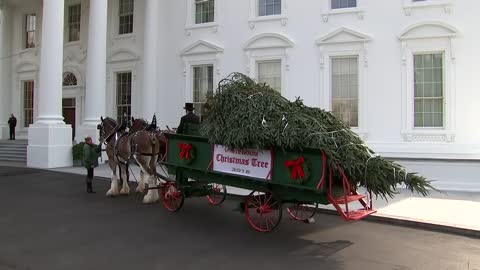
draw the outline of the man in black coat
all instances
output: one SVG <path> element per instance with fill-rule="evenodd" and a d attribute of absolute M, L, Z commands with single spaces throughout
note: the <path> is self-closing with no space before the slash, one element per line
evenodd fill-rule
<path fill-rule="evenodd" d="M 193 103 L 185 103 L 185 107 L 184 108 L 186 111 L 186 115 L 182 117 L 181 118 L 180 124 L 177 129 L 176 133 L 179 134 L 183 134 L 185 130 L 184 131 L 186 122 L 187 123 L 200 124 L 200 118 L 192 112 L 194 111 Z"/>
<path fill-rule="evenodd" d="M 15 114 L 11 113 L 11 116 L 8 121 L 10 133 L 10 139 L 8 140 L 15 140 L 15 128 L 17 124 L 17 120 L 14 115 Z"/>

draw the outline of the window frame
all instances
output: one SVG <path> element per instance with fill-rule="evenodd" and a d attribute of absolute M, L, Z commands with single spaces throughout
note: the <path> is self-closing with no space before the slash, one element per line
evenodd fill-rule
<path fill-rule="evenodd" d="M 352 127 L 352 130 L 364 140 L 368 139 L 369 116 L 368 118 L 369 97 L 367 89 L 369 88 L 369 44 L 372 38 L 364 33 L 359 32 L 349 28 L 344 27 L 340 27 L 335 30 L 317 39 L 316 43 L 318 47 L 319 58 L 318 67 L 318 71 L 320 75 L 318 79 L 319 88 L 318 103 L 320 107 L 328 111 L 332 111 L 332 95 L 331 91 L 332 87 L 331 72 L 332 65 L 330 60 L 332 57 L 351 56 L 358 55 L 358 96 L 359 100 L 358 107 L 358 127 Z M 347 39 L 343 38 L 339 39 L 338 36 L 345 36 L 350 37 Z"/>
<path fill-rule="evenodd" d="M 22 127 L 25 128 L 29 128 L 29 125 L 31 125 L 35 123 L 35 81 L 34 79 L 31 79 L 27 80 L 23 80 L 21 81 L 22 85 L 22 110 L 23 122 Z M 28 90 L 31 91 L 31 107 L 27 108 L 27 104 L 25 104 L 25 103 L 27 99 L 27 92 L 26 94 L 27 88 L 27 84 L 31 84 L 31 89 Z M 31 117 L 31 123 L 27 123 L 27 120 Z M 27 115 L 31 115 L 31 116 L 27 116 Z M 29 113 L 26 112 L 29 111 Z"/>
<path fill-rule="evenodd" d="M 116 13 L 117 23 L 116 32 L 115 30 L 116 35 L 121 36 L 130 35 L 134 33 L 135 29 L 135 19 L 134 21 L 135 15 L 135 0 L 118 0 L 117 3 L 118 9 L 117 7 Z M 121 21 L 122 16 L 131 16 L 131 32 L 127 32 L 121 33 L 120 32 L 122 26 Z M 129 13 L 122 14 L 121 11 L 122 1 L 130 1 L 132 2 L 132 6 L 131 15 L 129 11 Z"/>
<path fill-rule="evenodd" d="M 32 49 L 36 48 L 37 44 L 36 40 L 37 38 L 37 25 L 38 19 L 36 13 L 29 13 L 24 15 L 24 39 L 25 37 L 24 44 L 24 49 Z M 28 18 L 31 16 L 33 16 L 35 21 L 34 25 L 34 29 L 33 31 L 29 31 L 29 27 Z M 33 46 L 30 46 L 28 45 L 29 41 L 29 33 L 30 33 L 33 32 Z"/>
<path fill-rule="evenodd" d="M 184 31 L 186 36 L 191 36 L 192 31 L 196 31 L 202 29 L 209 29 L 213 33 L 218 33 L 219 23 L 221 20 L 221 10 L 222 10 L 221 6 L 223 3 L 223 1 L 214 1 L 214 13 L 212 22 L 200 23 L 196 23 L 196 7 L 195 0 L 187 0 L 187 11 L 186 9 L 187 14 L 186 18 Z"/>
<path fill-rule="evenodd" d="M 66 9 L 66 25 L 65 29 L 66 33 L 65 39 L 66 37 L 66 43 L 76 43 L 81 41 L 81 34 L 82 26 L 81 28 L 82 16 L 82 5 L 79 1 L 75 3 L 71 3 Z M 79 22 L 71 20 L 71 16 L 72 16 L 71 12 L 73 7 L 78 7 L 78 21 Z M 78 23 L 78 39 L 72 40 L 72 29 L 74 29 L 73 24 L 77 24 Z"/>
<path fill-rule="evenodd" d="M 132 114 L 132 106 L 133 102 L 132 100 L 133 94 L 132 96 L 133 88 L 134 74 L 132 70 L 124 70 L 122 71 L 116 71 L 114 72 L 115 76 L 115 106 L 115 113 L 117 121 L 120 123 L 123 115 L 119 115 L 119 111 L 120 107 L 127 107 L 127 115 L 129 118 Z M 120 86 L 119 81 L 119 77 L 120 75 L 124 75 L 126 74 L 130 74 L 130 90 L 129 88 L 130 94 L 130 103 L 119 103 L 119 95 L 120 95 L 119 91 L 123 91 L 119 88 Z M 128 114 L 129 110 L 130 114 Z"/>
<path fill-rule="evenodd" d="M 402 112 L 401 117 L 402 125 L 400 134 L 405 142 L 454 142 L 456 134 L 456 38 L 460 31 L 453 26 L 443 22 L 433 21 L 424 21 L 407 26 L 398 36 L 401 47 L 401 66 Z M 444 126 L 441 128 L 433 128 L 429 127 L 419 128 L 414 128 L 414 66 L 414 55 L 424 53 L 440 53 L 441 51 L 444 55 L 443 72 L 444 85 L 443 89 L 444 93 Z"/>
<path fill-rule="evenodd" d="M 357 103 L 357 112 L 356 110 L 357 118 L 356 116 L 357 125 L 354 126 L 347 122 L 352 129 L 359 129 L 360 125 L 360 114 L 361 116 L 360 108 L 361 102 L 360 87 L 361 89 L 360 80 L 360 54 L 338 54 L 336 55 L 334 54 L 329 57 L 330 67 L 330 94 L 330 109 L 332 113 L 334 113 L 333 109 L 334 97 L 333 72 L 333 63 L 335 59 L 350 59 L 355 58 L 357 62 L 357 74 L 356 72 L 357 80 L 357 95 L 356 99 Z M 350 98 L 338 98 L 341 99 L 353 99 L 349 97 Z"/>
<path fill-rule="evenodd" d="M 446 79 L 445 74 L 445 51 L 436 51 L 428 52 L 412 52 L 413 61 L 412 59 L 413 66 L 412 70 L 413 74 L 412 76 L 414 80 L 413 91 L 413 129 L 416 130 L 432 130 L 437 129 L 441 130 L 445 128 L 446 124 L 446 115 L 445 106 L 446 108 L 445 83 Z M 415 101 L 418 99 L 425 99 L 425 97 L 421 98 L 415 96 L 415 62 L 414 57 L 420 55 L 436 55 L 440 54 L 442 57 L 442 94 L 441 98 L 442 110 L 442 122 L 441 126 L 416 126 L 415 121 L 416 123 Z"/>
<path fill-rule="evenodd" d="M 280 9 L 280 13 L 275 13 L 275 2 L 273 4 L 274 8 L 274 12 L 273 14 L 269 14 L 261 15 L 260 13 L 261 9 L 261 5 L 260 1 L 268 1 L 266 0 L 256 0 L 256 16 L 259 17 L 277 16 L 281 16 L 282 14 L 282 0 L 272 0 L 274 1 L 279 1 Z M 266 8 L 267 4 L 265 4 L 265 13 L 267 13 L 267 9 Z"/>
<path fill-rule="evenodd" d="M 265 63 L 277 63 L 279 64 L 280 78 L 280 89 L 274 89 L 273 87 L 271 88 L 277 91 L 281 94 L 282 94 L 283 85 L 282 59 L 280 58 L 269 58 L 267 59 L 257 59 L 255 62 L 255 71 L 256 69 L 255 76 L 256 80 L 260 83 L 260 67 L 259 69 L 260 64 Z"/>
<path fill-rule="evenodd" d="M 333 6 L 333 1 L 341 1 L 339 0 L 329 0 L 329 4 L 330 10 L 341 10 L 350 9 L 354 9 L 358 8 L 358 1 L 360 0 L 355 0 L 355 6 L 350 7 L 350 6 L 345 7 L 341 7 L 335 8 Z M 350 0 L 346 0 L 348 1 Z"/>
<path fill-rule="evenodd" d="M 211 64 L 195 64 L 190 66 L 191 70 L 190 76 L 191 86 L 191 93 L 192 97 L 191 101 L 194 105 L 195 110 L 195 114 L 200 117 L 201 121 L 203 115 L 200 109 L 200 112 L 196 107 L 197 104 L 200 104 L 200 106 L 205 104 L 205 102 L 195 101 L 195 78 L 195 68 L 210 67 L 211 67 L 212 75 L 211 77 L 212 83 L 212 89 L 207 89 L 207 95 L 209 90 L 214 91 L 215 91 L 215 67 L 213 63 Z M 208 69 L 207 72 L 207 80 L 210 79 L 208 76 Z"/>
<path fill-rule="evenodd" d="M 259 0 L 250 0 L 249 15 L 249 21 L 248 19 L 249 27 L 250 29 L 254 29 L 257 23 L 264 23 L 276 21 L 280 22 L 281 27 L 282 26 L 286 26 L 287 25 L 288 17 L 287 0 L 280 0 L 281 2 L 280 6 L 281 6 L 280 10 L 281 10 L 280 14 L 259 16 Z"/>
<path fill-rule="evenodd" d="M 180 55 L 183 62 L 183 70 L 182 74 L 183 78 L 183 87 L 181 95 L 181 100 L 182 104 L 177 108 L 182 108 L 185 102 L 193 102 L 193 66 L 209 65 L 213 65 L 213 91 L 216 91 L 216 85 L 218 85 L 221 74 L 221 61 L 224 49 L 221 45 L 217 45 L 203 40 L 199 40 L 187 46 L 182 50 L 180 51 Z M 183 114 L 183 110 L 179 110 L 178 112 Z"/>
<path fill-rule="evenodd" d="M 216 4 L 217 4 L 215 0 L 194 0 L 193 1 L 194 6 L 193 11 L 193 16 L 194 16 L 193 20 L 193 24 L 198 25 L 207 24 L 211 24 L 215 22 L 215 17 L 216 7 L 215 9 Z M 202 21 L 200 18 L 200 22 L 197 22 L 197 17 L 198 13 L 197 11 L 198 5 L 204 4 L 209 5 L 210 3 L 210 1 L 214 2 L 213 3 L 213 11 L 210 10 L 210 8 L 208 13 L 213 13 L 213 20 L 211 21 Z"/>

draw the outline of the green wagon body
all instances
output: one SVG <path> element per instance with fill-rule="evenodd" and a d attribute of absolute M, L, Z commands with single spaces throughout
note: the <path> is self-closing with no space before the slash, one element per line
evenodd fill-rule
<path fill-rule="evenodd" d="M 332 185 L 332 169 L 327 167 L 326 157 L 321 149 L 302 149 L 302 151 L 291 151 L 285 152 L 279 149 L 272 149 L 266 152 L 271 153 L 271 157 L 267 158 L 270 166 L 265 165 L 263 173 L 269 168 L 268 175 L 260 178 L 249 175 L 244 168 L 239 169 L 242 174 L 237 171 L 227 172 L 214 170 L 214 145 L 210 144 L 208 139 L 199 135 L 198 126 L 188 126 L 186 135 L 172 134 L 166 134 L 167 142 L 167 151 L 162 163 L 167 167 L 169 175 L 175 175 L 175 180 L 167 178 L 168 182 L 162 186 L 162 200 L 166 208 L 171 211 L 176 211 L 181 208 L 185 197 L 206 196 L 212 205 L 220 204 L 225 199 L 226 193 L 225 185 L 254 191 L 245 200 L 243 207 L 247 220 L 254 229 L 264 232 L 270 231 L 277 226 L 281 219 L 282 213 L 282 204 L 286 203 L 293 206 L 287 208 L 288 213 L 296 220 L 308 222 L 315 213 L 315 209 L 318 204 L 332 204 L 344 220 L 358 220 L 375 212 L 370 205 L 364 200 L 365 196 L 359 194 L 349 186 L 348 181 L 341 168 L 336 168 L 343 176 L 340 182 L 344 184 L 339 186 Z M 363 209 L 350 211 L 347 204 L 354 201 L 358 201 L 363 205 Z M 292 171 L 292 164 L 299 159 L 303 161 L 296 165 L 297 173 L 301 163 L 302 177 L 295 176 Z M 224 197 L 218 199 L 219 194 Z M 310 206 L 314 205 L 313 211 Z M 345 209 L 339 205 L 344 205 Z"/>

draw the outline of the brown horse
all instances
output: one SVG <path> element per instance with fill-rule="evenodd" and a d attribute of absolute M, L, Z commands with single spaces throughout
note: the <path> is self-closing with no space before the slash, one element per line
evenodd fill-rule
<path fill-rule="evenodd" d="M 106 151 L 108 158 L 108 163 L 110 168 L 112 172 L 111 184 L 111 188 L 107 191 L 106 196 L 116 196 L 120 194 L 129 194 L 129 190 L 128 181 L 124 178 L 122 178 L 126 180 L 122 182 L 122 188 L 123 189 L 119 190 L 119 182 L 117 178 L 116 170 L 117 166 L 117 161 L 115 153 L 115 147 L 117 143 L 118 138 L 126 132 L 125 127 L 119 126 L 115 120 L 108 117 L 104 119 L 101 116 L 101 123 L 98 125 L 100 141 L 106 145 Z"/>
<path fill-rule="evenodd" d="M 109 164 L 112 171 L 112 182 L 110 190 L 105 194 L 108 196 L 115 196 L 119 194 L 124 194 L 128 195 L 130 191 L 128 184 L 128 168 L 129 160 L 133 157 L 140 167 L 142 171 L 141 182 L 137 188 L 137 192 L 143 192 L 145 188 L 143 178 L 143 174 L 147 173 L 149 187 L 156 187 L 156 165 L 161 148 L 160 145 L 160 137 L 153 132 L 141 128 L 136 125 L 132 125 L 130 132 L 122 132 L 117 126 L 115 121 L 111 118 L 101 119 L 101 124 L 99 125 L 100 133 L 100 137 L 105 139 L 104 140 L 107 145 L 107 154 L 109 158 Z M 153 189 L 149 189 L 143 200 L 144 203 L 152 203 L 159 200 L 158 190 Z M 122 189 L 118 191 L 118 182 L 116 178 L 116 165 L 119 166 L 123 182 Z"/>

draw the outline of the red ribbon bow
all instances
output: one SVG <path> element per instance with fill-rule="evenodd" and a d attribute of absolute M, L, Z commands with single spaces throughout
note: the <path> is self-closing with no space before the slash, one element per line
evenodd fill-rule
<path fill-rule="evenodd" d="M 184 159 L 189 160 L 190 158 L 190 150 L 192 147 L 192 145 L 191 144 L 187 144 L 179 143 L 178 145 L 181 149 L 180 153 L 179 155 L 180 159 Z"/>
<path fill-rule="evenodd" d="M 303 179 L 305 175 L 303 170 L 302 165 L 304 162 L 305 161 L 303 157 L 301 156 L 296 160 L 291 160 L 285 161 L 285 167 L 290 168 L 291 170 L 291 176 L 290 174 L 291 179 L 295 179 L 294 180 L 298 178 Z"/>

